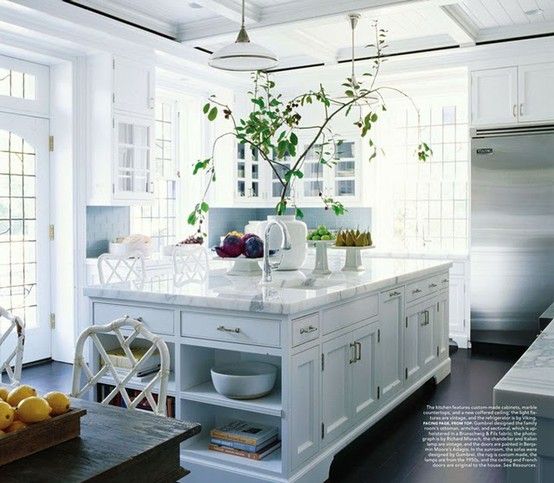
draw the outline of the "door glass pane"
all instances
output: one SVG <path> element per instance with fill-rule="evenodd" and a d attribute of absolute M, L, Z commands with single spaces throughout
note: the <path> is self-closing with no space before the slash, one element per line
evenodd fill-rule
<path fill-rule="evenodd" d="M 0 276 L 0 305 L 23 318 L 29 328 L 36 326 L 36 292 L 37 288 L 36 267 L 36 253 L 35 152 L 32 146 L 12 132 L 0 130 Z M 0 71 L 0 85 L 4 82 Z"/>
<path fill-rule="evenodd" d="M 321 191 L 322 193 L 323 189 L 323 182 L 321 181 L 308 181 L 304 182 L 304 196 L 313 197 L 318 196 Z"/>
<path fill-rule="evenodd" d="M 337 180 L 335 190 L 337 196 L 355 196 L 355 180 Z"/>
<path fill-rule="evenodd" d="M 0 68 L 0 95 L 24 99 L 35 100 L 36 96 L 35 76 L 22 72 L 4 68 Z"/>

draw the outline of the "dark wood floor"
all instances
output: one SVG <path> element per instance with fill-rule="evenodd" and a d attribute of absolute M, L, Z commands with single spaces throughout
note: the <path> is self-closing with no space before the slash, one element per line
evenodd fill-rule
<path fill-rule="evenodd" d="M 446 471 L 434 469 L 424 462 L 424 445 L 422 441 L 422 412 L 428 404 L 476 404 L 483 405 L 492 403 L 492 388 L 514 363 L 515 359 L 472 354 L 466 350 L 460 350 L 452 356 L 452 374 L 438 386 L 431 384 L 426 385 L 407 401 L 337 455 L 331 469 L 329 483 L 394 483 L 398 482 L 419 483 L 505 483 L 503 471 L 491 470 L 468 470 Z M 22 378 L 25 383 L 33 385 L 41 392 L 52 390 L 70 391 L 72 365 L 54 362 L 25 368 Z"/>

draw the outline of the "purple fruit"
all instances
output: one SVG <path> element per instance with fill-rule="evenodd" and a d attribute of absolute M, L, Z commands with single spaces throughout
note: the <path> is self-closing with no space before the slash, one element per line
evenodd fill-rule
<path fill-rule="evenodd" d="M 237 257 L 241 255 L 243 248 L 243 243 L 240 237 L 232 235 L 227 235 L 223 241 L 221 248 L 226 253 L 228 257 Z"/>
<path fill-rule="evenodd" d="M 228 258 L 229 256 L 223 249 L 222 247 L 215 247 L 215 250 L 218 256 L 222 258 Z"/>
<path fill-rule="evenodd" d="M 258 236 L 252 233 L 247 233 L 242 236 L 242 242 L 244 243 L 249 239 L 253 237 L 257 237 Z"/>
<path fill-rule="evenodd" d="M 261 258 L 263 255 L 263 242 L 257 235 L 253 235 L 247 239 L 244 243 L 243 254 L 248 258 Z"/>

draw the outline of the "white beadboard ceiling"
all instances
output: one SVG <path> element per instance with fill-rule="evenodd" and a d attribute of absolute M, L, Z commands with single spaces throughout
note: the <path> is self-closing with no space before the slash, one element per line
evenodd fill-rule
<path fill-rule="evenodd" d="M 247 0 L 246 19 L 251 40 L 273 49 L 281 59 L 280 68 L 317 63 L 332 63 L 349 57 L 350 34 L 347 13 L 358 12 L 362 14 L 356 35 L 356 55 L 372 55 L 363 47 L 372 41 L 371 23 L 375 20 L 388 31 L 388 40 L 391 52 L 402 52 L 456 45 L 469 45 L 479 42 L 549 33 L 554 33 L 554 0 L 311 0 Z M 234 39 L 240 20 L 240 0 L 78 0 L 78 3 L 173 37 L 191 46 L 212 51 Z"/>

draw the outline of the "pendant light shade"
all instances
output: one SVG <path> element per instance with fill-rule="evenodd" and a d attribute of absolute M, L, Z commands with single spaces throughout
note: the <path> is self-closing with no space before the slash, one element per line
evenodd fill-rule
<path fill-rule="evenodd" d="M 242 0 L 242 21 L 240 30 L 235 43 L 226 46 L 218 50 L 211 55 L 209 62 L 209 66 L 219 69 L 233 71 L 247 71 L 266 70 L 277 65 L 278 59 L 274 53 L 264 47 L 250 41 L 244 25 L 244 14 L 245 2 Z"/>

